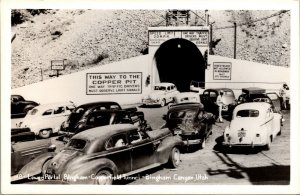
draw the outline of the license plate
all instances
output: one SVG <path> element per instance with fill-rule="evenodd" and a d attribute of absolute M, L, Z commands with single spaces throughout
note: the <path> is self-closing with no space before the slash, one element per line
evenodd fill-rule
<path fill-rule="evenodd" d="M 180 130 L 175 130 L 174 133 L 175 135 L 182 134 L 182 131 Z"/>
<path fill-rule="evenodd" d="M 245 137 L 246 136 L 246 132 L 242 131 L 241 131 L 239 132 L 238 133 L 238 137 Z"/>
<path fill-rule="evenodd" d="M 222 108 L 223 111 L 227 111 L 228 110 L 228 106 L 227 105 L 223 105 Z"/>

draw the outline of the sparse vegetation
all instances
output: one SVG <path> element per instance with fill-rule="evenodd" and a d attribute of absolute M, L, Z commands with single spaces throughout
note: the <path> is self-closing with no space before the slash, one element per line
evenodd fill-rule
<path fill-rule="evenodd" d="M 161 23 L 165 14 L 165 10 L 44 10 L 35 9 L 33 10 L 12 10 L 11 14 L 12 20 L 12 31 L 18 33 L 12 44 L 12 86 L 13 88 L 38 82 L 42 79 L 34 75 L 40 75 L 41 68 L 45 74 L 43 80 L 49 79 L 50 67 L 50 60 L 68 59 L 70 65 L 61 74 L 67 74 L 78 71 L 98 65 L 101 65 L 137 56 L 148 54 L 148 35 L 147 30 L 149 26 L 153 26 Z M 240 59 L 254 61 L 267 64 L 289 66 L 290 50 L 290 17 L 289 13 L 282 14 L 273 18 L 255 23 L 251 20 L 264 16 L 269 15 L 277 11 L 270 11 L 240 10 L 238 11 L 211 11 L 211 21 L 214 21 L 214 28 L 231 25 L 233 21 L 247 24 L 237 28 L 237 58 Z M 213 45 L 214 54 L 229 57 L 233 57 L 233 28 L 213 31 Z M 200 16 L 204 15 L 204 10 L 194 11 Z M 24 75 L 24 68 L 28 67 L 30 69 Z"/>

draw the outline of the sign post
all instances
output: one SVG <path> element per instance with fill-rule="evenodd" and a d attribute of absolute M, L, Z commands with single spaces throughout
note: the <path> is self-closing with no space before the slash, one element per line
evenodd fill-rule
<path fill-rule="evenodd" d="M 65 68 L 64 60 L 51 60 L 51 70 L 56 70 L 57 72 L 57 77 L 59 77 L 59 72 L 60 70 L 64 70 Z"/>

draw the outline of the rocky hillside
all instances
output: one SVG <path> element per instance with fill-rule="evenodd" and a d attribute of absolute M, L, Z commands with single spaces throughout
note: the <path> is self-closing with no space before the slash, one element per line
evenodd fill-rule
<path fill-rule="evenodd" d="M 65 59 L 68 65 L 62 74 L 67 74 L 92 67 L 140 55 L 147 54 L 147 27 L 159 24 L 163 19 L 165 12 L 164 10 L 46 10 L 32 13 L 22 10 L 23 14 L 21 20 L 12 24 L 12 32 L 17 33 L 12 45 L 12 88 L 19 87 L 51 78 L 55 73 L 50 68 L 50 64 L 51 60 L 58 60 Z M 211 19 L 210 21 L 214 21 L 213 40 L 220 40 L 214 49 L 214 54 L 229 57 L 233 57 L 233 28 L 217 29 L 221 27 L 231 25 L 230 21 L 235 21 L 238 23 L 247 23 L 249 24 L 237 27 L 237 58 L 265 63 L 274 65 L 289 66 L 290 48 L 290 16 L 288 12 L 272 18 L 251 24 L 251 20 L 269 15 L 279 11 L 210 11 Z M 194 11 L 200 15 L 204 15 L 203 11 Z"/>

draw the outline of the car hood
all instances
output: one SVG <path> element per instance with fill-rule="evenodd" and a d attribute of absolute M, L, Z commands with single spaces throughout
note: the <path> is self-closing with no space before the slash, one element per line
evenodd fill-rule
<path fill-rule="evenodd" d="M 57 154 L 53 159 L 51 159 L 46 169 L 46 173 L 48 174 L 52 174 L 59 175 L 64 171 L 67 164 L 72 160 L 77 157 L 82 155 L 82 152 L 74 150 L 63 150 Z"/>
<path fill-rule="evenodd" d="M 154 130 L 152 131 L 148 131 L 147 134 L 148 134 L 150 138 L 155 139 L 156 139 L 167 136 L 167 135 L 171 135 L 171 131 L 167 128 L 163 128 L 163 129 Z"/>
<path fill-rule="evenodd" d="M 165 94 L 165 92 L 163 91 L 152 91 L 145 97 L 148 98 L 152 98 L 150 99 L 155 98 L 156 98 L 161 96 Z"/>

